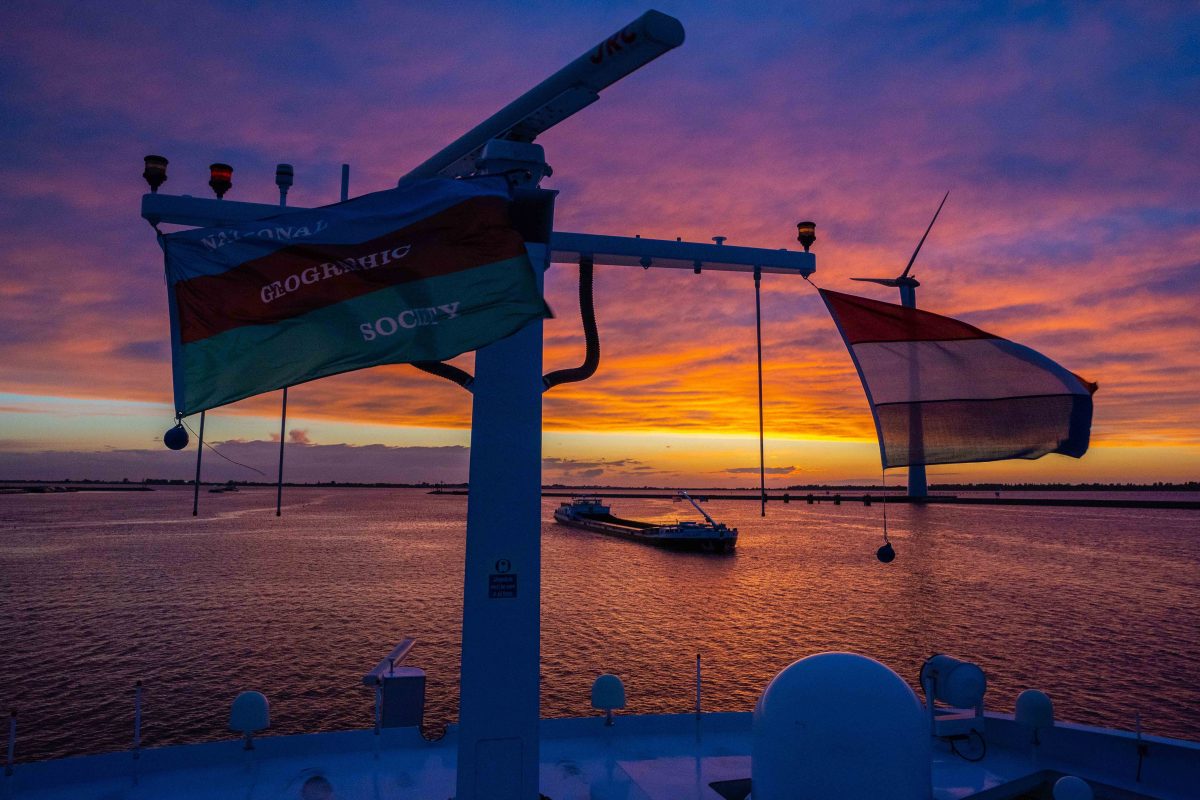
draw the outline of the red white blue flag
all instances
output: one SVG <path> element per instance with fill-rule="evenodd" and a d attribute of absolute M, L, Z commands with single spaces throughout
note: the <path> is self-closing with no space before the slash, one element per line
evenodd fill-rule
<path fill-rule="evenodd" d="M 852 356 L 874 417 L 884 468 L 910 465 L 978 462 L 1020 458 L 1035 459 L 1053 452 L 1079 458 L 1088 450 L 1093 407 L 1092 396 L 1097 387 L 1038 352 L 955 319 L 921 310 L 821 289 L 822 296 Z"/>

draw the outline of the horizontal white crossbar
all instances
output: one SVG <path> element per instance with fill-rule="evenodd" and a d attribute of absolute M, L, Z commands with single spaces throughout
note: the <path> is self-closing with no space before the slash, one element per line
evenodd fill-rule
<path fill-rule="evenodd" d="M 581 257 L 591 257 L 596 265 L 603 265 L 750 272 L 798 274 L 806 277 L 815 271 L 815 256 L 810 253 L 714 244 L 565 232 L 555 231 L 551 240 L 551 261 L 558 263 L 578 263 Z M 142 201 L 142 216 L 154 224 L 165 223 L 206 227 L 228 225 L 265 218 L 287 211 L 303 210 L 298 207 L 282 208 L 276 205 L 158 194 L 144 194 Z"/>
<path fill-rule="evenodd" d="M 678 241 L 563 232 L 555 231 L 551 238 L 552 261 L 558 263 L 577 263 L 581 257 L 591 257 L 596 265 L 608 265 L 748 272 L 758 269 L 763 273 L 783 273 L 807 276 L 815 272 L 815 255 L 804 252 Z"/>

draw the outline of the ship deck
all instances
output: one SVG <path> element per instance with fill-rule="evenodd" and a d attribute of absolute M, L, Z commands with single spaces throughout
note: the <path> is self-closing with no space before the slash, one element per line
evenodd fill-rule
<path fill-rule="evenodd" d="M 579 513 L 579 518 L 583 520 L 601 522 L 628 528 L 635 531 L 652 529 L 664 526 L 659 524 L 632 520 L 617 517 L 610 514 L 588 513 Z"/>
<path fill-rule="evenodd" d="M 253 751 L 245 751 L 237 740 L 144 750 L 136 761 L 129 752 L 17 765 L 14 776 L 0 780 L 4 800 L 151 800 L 227 798 L 322 798 L 352 800 L 452 798 L 455 784 L 455 731 L 453 726 L 442 740 L 427 743 L 412 729 L 385 729 L 377 736 L 371 730 L 260 738 Z M 750 776 L 751 715 L 747 713 L 711 714 L 619 717 L 610 729 L 598 718 L 547 720 L 542 725 L 540 792 L 554 800 L 741 800 Z M 1200 745 L 1149 737 L 1140 781 L 1136 780 L 1136 741 L 1131 734 L 1066 724 L 1044 732 L 1038 752 L 1032 753 L 1016 724 L 1000 714 L 988 717 L 988 755 L 978 763 L 963 761 L 938 742 L 933 749 L 934 800 L 1025 798 L 1049 797 L 1048 788 L 1060 774 L 1075 774 L 1092 782 L 1097 798 L 1178 800 L 1195 796 L 1194 787 L 1200 784 Z"/>

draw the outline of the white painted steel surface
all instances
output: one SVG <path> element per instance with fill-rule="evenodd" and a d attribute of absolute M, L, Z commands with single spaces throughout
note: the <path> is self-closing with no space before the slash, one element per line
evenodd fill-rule
<path fill-rule="evenodd" d="M 542 323 L 538 321 L 476 352 L 466 542 L 457 800 L 537 800 L 540 650 Z M 528 246 L 540 282 L 548 264 L 545 246 Z"/>
<path fill-rule="evenodd" d="M 815 272 L 815 256 L 810 253 L 739 246 L 565 232 L 556 231 L 553 235 L 551 260 L 557 263 L 578 263 L 580 256 L 592 257 L 596 265 L 639 266 L 646 268 L 665 268 L 749 272 L 792 274 L 807 276 Z"/>
<path fill-rule="evenodd" d="M 137 761 L 127 752 L 18 765 L 13 777 L 0 784 L 0 795 L 9 800 L 220 800 L 234 797 L 255 800 L 299 799 L 306 781 L 321 777 L 332 787 L 336 800 L 377 800 L 381 798 L 452 798 L 458 731 L 452 726 L 443 740 L 426 743 L 413 729 L 386 729 L 378 737 L 368 730 L 257 739 L 255 751 L 242 751 L 240 740 L 145 750 Z M 607 729 L 602 716 L 541 721 L 540 791 L 554 800 L 589 797 L 598 800 L 719 800 L 710 782 L 750 777 L 751 713 L 702 715 L 621 716 Z M 1200 781 L 1200 744 L 1144 736 L 1149 751 L 1140 781 L 1135 779 L 1137 738 L 1131 733 L 1060 723 L 1043 732 L 1038 754 L 1033 754 L 1026 729 L 1006 715 L 988 715 L 985 726 L 990 748 L 985 760 L 972 764 L 954 756 L 942 742 L 932 745 L 933 800 L 1003 800 L 1054 782 L 1062 774 L 1074 774 L 1092 783 L 1121 789 L 1125 798 L 1152 797 L 1162 800 L 1194 800 Z"/>

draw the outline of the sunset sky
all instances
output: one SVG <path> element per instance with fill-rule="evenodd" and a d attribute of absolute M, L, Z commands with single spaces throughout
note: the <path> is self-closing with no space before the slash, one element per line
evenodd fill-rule
<path fill-rule="evenodd" d="M 899 274 L 945 190 L 949 200 L 914 269 L 920 305 L 1030 346 L 1098 384 L 1092 451 L 1083 457 L 930 468 L 932 481 L 1182 481 L 1200 478 L 1200 316 L 1200 10 L 1188 3 L 662 3 L 687 28 L 686 44 L 602 93 L 601 101 L 540 137 L 555 174 L 542 185 L 559 190 L 556 230 L 594 232 L 795 249 L 796 220 L 817 221 L 817 285 L 894 301 L 895 290 L 848 279 Z M 351 163 L 353 194 L 388 188 L 407 170 L 648 8 L 622 2 L 354 3 L 4 3 L 0 10 L 0 391 L 0 478 L 187 477 L 196 451 L 168 452 L 158 440 L 172 422 L 167 312 L 160 251 L 140 214 L 142 156 L 158 152 L 171 160 L 165 192 L 208 196 L 207 164 L 225 160 L 235 168 L 229 199 L 275 202 L 274 164 L 295 165 L 294 205 L 336 202 L 341 162 Z M 749 276 L 598 267 L 596 297 L 603 356 L 595 378 L 549 391 L 545 401 L 545 481 L 637 485 L 754 486 L 758 457 L 753 283 Z M 303 384 L 289 394 L 289 477 L 294 480 L 465 481 L 471 398 L 457 387 L 404 366 L 389 366 Z M 768 275 L 763 282 L 768 484 L 880 480 L 871 416 L 849 358 L 813 287 L 796 277 Z M 209 413 L 207 437 L 232 458 L 273 473 L 280 397 L 273 393 Z M 575 366 L 584 353 L 573 268 L 559 265 L 547 277 L 546 369 Z M 259 477 L 210 457 L 205 475 L 215 479 Z"/>

